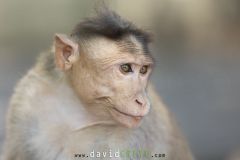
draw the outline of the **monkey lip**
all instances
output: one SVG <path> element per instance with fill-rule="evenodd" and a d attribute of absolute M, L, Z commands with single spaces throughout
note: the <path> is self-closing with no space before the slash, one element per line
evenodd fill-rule
<path fill-rule="evenodd" d="M 113 110 L 122 115 L 133 118 L 137 120 L 140 120 L 144 117 L 142 116 L 137 116 L 133 115 L 120 111 L 117 109 L 113 107 Z"/>

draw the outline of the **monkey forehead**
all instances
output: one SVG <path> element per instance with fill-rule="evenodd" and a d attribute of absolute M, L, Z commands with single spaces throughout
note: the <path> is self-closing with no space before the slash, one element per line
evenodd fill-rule
<path fill-rule="evenodd" d="M 120 50 L 120 52 L 126 53 L 126 52 L 134 54 L 141 54 L 145 53 L 143 45 L 145 44 L 141 43 L 140 42 L 135 36 L 130 35 L 130 36 L 123 37 L 121 40 L 119 40 L 116 42 Z"/>
<path fill-rule="evenodd" d="M 88 57 L 95 59 L 112 55 L 116 54 L 117 51 L 118 53 L 118 48 L 116 44 L 112 40 L 102 37 L 98 36 L 100 37 L 93 37 L 90 39 L 81 44 L 83 45 L 79 47 L 83 47 L 84 53 L 88 55 Z"/>
<path fill-rule="evenodd" d="M 145 55 L 147 54 L 147 50 L 146 52 L 144 44 L 142 44 L 136 37 L 132 35 L 128 35 L 118 40 L 114 40 L 100 36 L 94 37 L 89 40 L 82 45 L 84 46 L 82 46 L 89 56 L 94 59 L 99 59 L 116 56 L 123 55 L 129 55 L 129 54 L 133 55 L 137 55 L 137 56 L 141 55 Z"/>

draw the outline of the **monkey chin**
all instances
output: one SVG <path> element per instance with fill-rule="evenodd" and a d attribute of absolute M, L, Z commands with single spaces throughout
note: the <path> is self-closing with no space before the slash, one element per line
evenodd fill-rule
<path fill-rule="evenodd" d="M 133 116 L 126 113 L 121 112 L 116 109 L 112 109 L 110 112 L 114 119 L 118 122 L 124 126 L 128 128 L 135 128 L 139 127 L 143 118 L 143 116 Z"/>

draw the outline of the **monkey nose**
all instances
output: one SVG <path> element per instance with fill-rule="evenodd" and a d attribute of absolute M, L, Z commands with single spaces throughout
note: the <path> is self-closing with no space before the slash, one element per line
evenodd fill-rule
<path fill-rule="evenodd" d="M 135 101 L 139 106 L 144 107 L 145 104 L 144 104 L 143 100 L 137 99 Z"/>

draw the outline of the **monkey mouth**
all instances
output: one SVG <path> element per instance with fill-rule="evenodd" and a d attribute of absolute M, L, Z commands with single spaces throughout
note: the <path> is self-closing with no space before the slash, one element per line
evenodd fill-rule
<path fill-rule="evenodd" d="M 114 111 L 121 115 L 126 116 L 130 118 L 132 118 L 136 120 L 140 120 L 144 117 L 142 116 L 138 116 L 129 114 L 121 111 L 114 107 L 113 106 L 113 111 Z"/>

